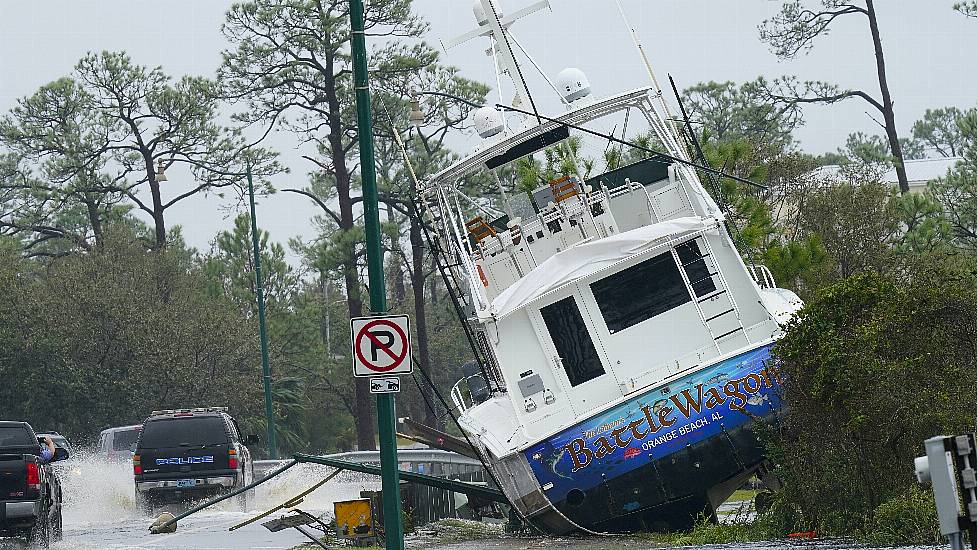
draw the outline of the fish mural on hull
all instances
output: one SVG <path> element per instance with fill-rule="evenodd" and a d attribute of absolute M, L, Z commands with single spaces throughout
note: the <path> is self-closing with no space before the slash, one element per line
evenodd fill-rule
<path fill-rule="evenodd" d="M 725 360 L 662 387 L 655 388 L 561 432 L 523 451 L 532 469 L 550 502 L 561 502 L 572 489 L 586 491 L 601 484 L 603 480 L 616 477 L 643 466 L 652 458 L 656 460 L 696 443 L 770 413 L 780 406 L 779 390 L 783 375 L 768 361 L 771 346 L 765 346 Z"/>

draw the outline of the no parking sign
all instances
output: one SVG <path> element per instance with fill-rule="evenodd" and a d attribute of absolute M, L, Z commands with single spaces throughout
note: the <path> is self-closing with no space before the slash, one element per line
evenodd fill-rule
<path fill-rule="evenodd" d="M 354 318 L 350 320 L 354 377 L 370 377 L 382 375 L 407 374 L 412 372 L 409 319 L 407 315 L 383 316 Z"/>

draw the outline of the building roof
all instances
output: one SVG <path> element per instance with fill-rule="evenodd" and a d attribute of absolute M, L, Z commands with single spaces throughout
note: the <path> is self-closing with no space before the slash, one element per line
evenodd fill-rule
<path fill-rule="evenodd" d="M 949 169 L 953 168 L 957 163 L 963 160 L 961 157 L 938 157 L 940 158 L 916 159 L 906 160 L 904 164 L 907 172 L 907 178 L 911 185 L 913 183 L 923 184 L 945 176 Z M 884 177 L 886 182 L 896 184 L 898 180 L 895 169 L 891 168 L 885 172 Z"/>

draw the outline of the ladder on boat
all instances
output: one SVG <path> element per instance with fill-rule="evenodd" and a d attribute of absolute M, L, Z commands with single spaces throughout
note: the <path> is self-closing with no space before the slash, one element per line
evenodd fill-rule
<path fill-rule="evenodd" d="M 674 259 L 680 267 L 680 273 L 692 298 L 701 321 L 708 332 L 720 355 L 730 352 L 742 346 L 728 345 L 741 340 L 748 344 L 748 337 L 738 308 L 707 237 L 703 235 L 671 249 Z M 684 254 L 680 251 L 683 247 L 690 252 Z"/>
<path fill-rule="evenodd" d="M 491 391 L 505 391 L 499 370 L 492 358 L 483 332 L 473 329 L 468 312 L 474 308 L 467 299 L 454 270 L 464 266 L 458 258 L 450 257 L 438 237 L 424 219 L 425 212 L 430 216 L 433 223 L 440 222 L 437 210 L 413 197 L 412 202 L 413 212 L 422 228 L 429 252 L 441 277 L 474 356 L 483 376 Z"/>

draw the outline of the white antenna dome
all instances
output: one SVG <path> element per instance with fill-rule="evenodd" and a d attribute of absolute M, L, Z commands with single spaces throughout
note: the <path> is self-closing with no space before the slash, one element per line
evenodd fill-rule
<path fill-rule="evenodd" d="M 477 22 L 481 26 L 486 26 L 489 22 L 488 15 L 483 5 L 482 0 L 474 0 L 473 5 L 473 12 Z M 503 15 L 498 6 L 496 6 L 496 12 L 501 20 Z"/>
<path fill-rule="evenodd" d="M 505 127 L 503 114 L 498 110 L 491 106 L 483 106 L 475 111 L 474 116 L 474 123 L 479 136 L 485 139 L 492 137 L 502 132 Z"/>
<path fill-rule="evenodd" d="M 585 73 L 579 69 L 575 68 L 567 68 L 560 72 L 557 78 L 557 87 L 565 100 L 570 104 L 591 95 L 591 85 Z"/>

